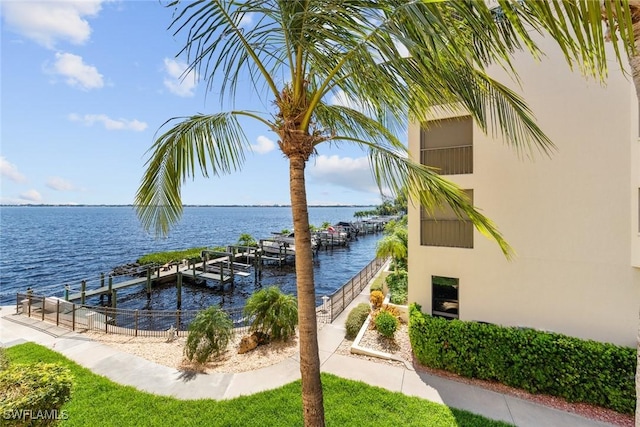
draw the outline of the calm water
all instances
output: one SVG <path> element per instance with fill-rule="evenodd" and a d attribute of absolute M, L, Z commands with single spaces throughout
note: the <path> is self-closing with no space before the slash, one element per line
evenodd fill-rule
<path fill-rule="evenodd" d="M 23 292 L 30 286 L 36 293 L 63 296 L 64 284 L 70 284 L 73 289 L 78 289 L 82 280 L 87 280 L 88 289 L 98 287 L 100 273 L 108 273 L 117 266 L 136 261 L 142 255 L 155 252 L 201 247 L 225 246 L 236 242 L 241 234 L 249 233 L 257 240 L 271 236 L 271 232 L 292 228 L 291 208 L 287 207 L 186 207 L 181 221 L 166 238 L 158 239 L 144 232 L 132 207 L 0 207 L 0 305 L 15 304 L 15 292 Z M 330 294 L 367 265 L 375 257 L 375 247 L 380 235 L 365 235 L 351 242 L 348 247 L 319 252 L 315 259 L 316 292 L 318 296 Z M 223 291 L 208 287 L 183 287 L 182 309 L 199 309 L 214 304 L 229 306 L 242 305 L 247 296 L 262 286 L 276 284 L 286 292 L 295 293 L 295 274 L 292 266 L 269 266 L 264 269 L 261 283 L 255 283 L 253 274 L 246 278 L 236 278 L 234 287 Z M 124 308 L 176 309 L 175 286 L 166 285 L 154 288 L 151 302 L 147 301 L 143 287 L 134 287 L 118 293 L 118 306 Z M 324 222 L 352 221 L 354 212 L 368 209 L 360 207 L 314 207 L 309 210 L 311 224 L 319 226 Z M 86 302 L 99 304 L 98 297 Z"/>

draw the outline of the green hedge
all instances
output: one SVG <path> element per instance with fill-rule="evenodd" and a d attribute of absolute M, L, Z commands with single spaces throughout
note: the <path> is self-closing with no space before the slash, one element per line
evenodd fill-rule
<path fill-rule="evenodd" d="M 370 305 L 367 303 L 360 303 L 349 312 L 345 325 L 346 329 L 346 338 L 352 341 L 356 337 L 362 326 L 366 320 L 370 312 Z"/>
<path fill-rule="evenodd" d="M 406 270 L 397 270 L 392 273 L 386 277 L 386 281 L 389 291 L 391 294 L 390 303 L 396 304 L 403 305 L 407 303 L 408 295 L 408 274 Z"/>
<path fill-rule="evenodd" d="M 201 261 L 201 252 L 208 248 L 204 247 L 197 248 L 194 248 L 182 250 L 153 253 L 145 255 L 140 258 L 136 261 L 139 264 L 143 265 L 155 263 L 155 264 L 162 265 L 173 262 L 179 262 L 185 259 L 198 262 Z"/>
<path fill-rule="evenodd" d="M 35 364 L 11 364 L 5 369 L 0 372 L 0 417 L 12 420 L 11 425 L 19 426 L 36 424 L 40 425 L 55 424 L 55 418 L 60 418 L 59 408 L 70 399 L 73 383 L 73 378 L 68 368 L 55 364 L 37 363 Z"/>
<path fill-rule="evenodd" d="M 561 397 L 573 402 L 585 402 L 612 409 L 618 412 L 632 414 L 635 408 L 635 383 L 636 349 L 624 347 L 529 329 L 516 328 L 432 317 L 421 312 L 419 305 L 413 304 L 410 308 L 410 320 L 409 333 L 414 354 L 420 363 L 433 368 L 446 370 L 467 377 L 496 381 L 534 393 L 543 393 Z"/>

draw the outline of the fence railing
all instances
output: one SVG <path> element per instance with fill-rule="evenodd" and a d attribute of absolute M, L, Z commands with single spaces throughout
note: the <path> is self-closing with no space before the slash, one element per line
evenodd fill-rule
<path fill-rule="evenodd" d="M 179 310 L 171 311 L 149 310 L 137 310 L 77 304 L 55 297 L 47 297 L 30 293 L 17 293 L 16 298 L 16 313 L 52 323 L 74 331 L 78 330 L 101 331 L 106 333 L 135 336 L 166 336 L 169 330 L 173 329 L 177 336 L 184 336 L 199 310 Z M 385 263 L 386 259 L 376 258 L 330 296 L 319 297 L 317 303 L 317 320 L 322 323 L 331 323 L 364 288 Z M 249 326 L 248 321 L 243 315 L 243 307 L 223 310 L 231 317 L 237 332 L 245 333 Z"/>
<path fill-rule="evenodd" d="M 179 310 L 171 311 L 149 310 L 136 310 L 96 306 L 88 306 L 65 301 L 59 298 L 17 293 L 16 313 L 52 323 L 58 326 L 74 330 L 100 331 L 106 333 L 135 336 L 166 336 L 168 331 L 173 328 L 177 336 L 184 336 L 191 322 L 199 311 L 195 310 Z M 248 326 L 242 313 L 243 307 L 224 310 L 231 318 L 237 331 L 243 332 Z"/>

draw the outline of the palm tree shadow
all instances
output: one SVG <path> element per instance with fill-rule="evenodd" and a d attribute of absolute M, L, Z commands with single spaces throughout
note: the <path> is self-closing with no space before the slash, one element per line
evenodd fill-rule
<path fill-rule="evenodd" d="M 181 381 L 186 382 L 192 381 L 199 375 L 205 375 L 207 374 L 205 366 L 197 366 L 192 365 L 188 366 L 182 366 L 177 369 L 180 373 L 178 377 Z"/>

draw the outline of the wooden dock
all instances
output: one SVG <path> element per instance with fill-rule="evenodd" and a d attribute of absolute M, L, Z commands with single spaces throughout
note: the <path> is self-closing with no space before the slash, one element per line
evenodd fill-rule
<path fill-rule="evenodd" d="M 99 288 L 87 289 L 83 280 L 80 291 L 72 293 L 66 292 L 64 297 L 68 301 L 80 300 L 83 305 L 86 298 L 96 296 L 106 296 L 110 297 L 117 295 L 117 291 L 139 285 L 145 285 L 147 292 L 147 296 L 150 297 L 152 284 L 157 281 L 176 279 L 180 288 L 182 277 L 215 281 L 222 285 L 233 282 L 233 276 L 246 277 L 250 275 L 248 270 L 255 265 L 255 258 L 257 250 L 252 252 L 247 250 L 243 252 L 225 252 L 203 251 L 204 262 L 187 264 L 176 264 L 169 266 L 157 266 L 147 269 L 147 277 L 135 277 L 115 284 L 112 277 L 108 277 L 109 285 L 104 284 L 104 278 Z M 254 259 L 254 264 L 248 264 L 236 262 L 238 258 Z"/>
<path fill-rule="evenodd" d="M 85 290 L 84 295 L 85 298 L 98 295 L 102 295 L 107 294 L 112 292 L 112 290 L 117 290 L 145 283 L 147 282 L 147 277 L 138 278 L 115 284 L 110 287 L 106 286 L 95 289 Z M 78 293 L 69 294 L 67 300 L 70 301 L 81 299 L 83 292 L 76 292 Z"/>

